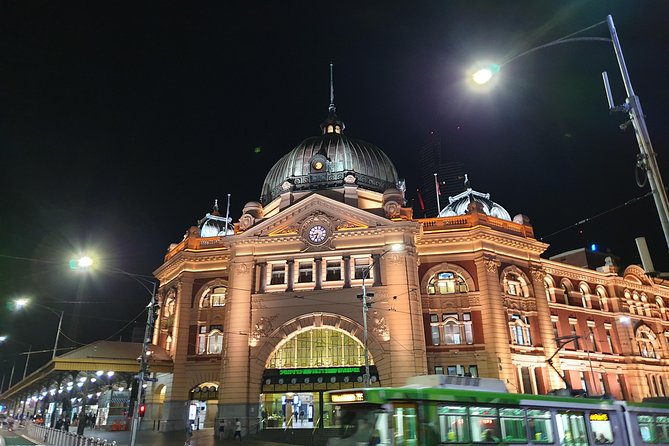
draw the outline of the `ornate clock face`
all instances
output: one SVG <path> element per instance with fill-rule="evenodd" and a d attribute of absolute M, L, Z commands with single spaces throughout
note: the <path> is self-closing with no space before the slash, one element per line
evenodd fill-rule
<path fill-rule="evenodd" d="M 314 243 L 319 244 L 325 241 L 327 237 L 327 230 L 324 226 L 320 225 L 315 225 L 309 229 L 308 236 L 310 240 Z"/>

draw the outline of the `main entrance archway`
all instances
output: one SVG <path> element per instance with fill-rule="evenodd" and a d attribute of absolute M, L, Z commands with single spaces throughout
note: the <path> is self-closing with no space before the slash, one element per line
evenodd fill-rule
<path fill-rule="evenodd" d="M 327 390 L 358 387 L 362 386 L 364 370 L 364 345 L 350 333 L 338 327 L 330 326 L 311 326 L 296 331 L 278 343 L 266 363 L 262 379 L 262 392 L 260 396 L 260 411 L 263 428 L 281 427 L 308 428 L 331 425 L 332 415 L 323 412 L 323 392 Z M 378 382 L 378 373 L 370 357 L 370 372 L 373 384 Z"/>

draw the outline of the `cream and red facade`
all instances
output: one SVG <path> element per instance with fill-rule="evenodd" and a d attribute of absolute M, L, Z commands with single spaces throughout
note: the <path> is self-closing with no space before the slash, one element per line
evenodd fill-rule
<path fill-rule="evenodd" d="M 364 284 L 372 304 L 367 313 L 368 356 L 373 370 L 373 385 L 401 386 L 409 376 L 438 372 L 502 378 L 510 392 L 543 393 L 569 385 L 574 389 L 586 388 L 588 393 L 638 401 L 647 396 L 665 396 L 669 391 L 669 324 L 667 316 L 669 289 L 635 265 L 619 271 L 611 264 L 593 270 L 541 258 L 548 245 L 537 240 L 527 218 L 520 215 L 511 220 L 489 216 L 481 205 L 470 205 L 464 215 L 415 220 L 410 209 L 405 208 L 402 187 L 372 190 L 360 186 L 363 175 L 349 170 L 335 181 L 308 190 L 287 182 L 263 204 L 251 201 L 232 230 L 203 238 L 205 222 L 189 229 L 181 242 L 171 246 L 155 276 L 160 281 L 159 300 L 161 307 L 152 342 L 168 350 L 174 362 L 174 371 L 149 387 L 147 417 L 163 420 L 163 429 L 183 426 L 184 407 L 197 391 L 216 386 L 217 399 L 209 399 L 205 425 L 214 425 L 216 418 L 241 419 L 246 429 L 265 421 L 271 411 L 262 405 L 270 394 L 312 393 L 316 402 L 323 390 L 362 386 L 362 376 L 318 380 L 319 369 L 348 366 L 364 371 L 365 320 L 359 295 Z M 267 371 L 299 367 L 298 379 L 275 380 Z M 335 345 L 307 345 L 305 339 L 334 340 L 345 354 L 331 353 Z M 302 359 L 293 361 L 280 351 L 294 341 L 297 347 L 289 352 Z M 403 252 L 389 250 L 393 244 L 403 244 Z M 314 368 L 313 379 L 304 378 L 309 368 Z M 313 150 L 314 159 L 326 153 Z"/>

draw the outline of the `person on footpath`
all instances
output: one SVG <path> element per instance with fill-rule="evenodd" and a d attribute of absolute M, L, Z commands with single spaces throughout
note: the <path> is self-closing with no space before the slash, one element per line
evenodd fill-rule
<path fill-rule="evenodd" d="M 219 428 L 218 430 L 219 434 L 219 438 L 221 441 L 224 437 L 225 424 L 225 420 L 223 419 L 221 419 L 219 423 Z"/>
<path fill-rule="evenodd" d="M 242 441 L 241 433 L 242 429 L 241 421 L 237 418 L 235 422 L 235 433 L 234 431 L 233 441 L 235 438 L 239 438 L 240 441 Z"/>

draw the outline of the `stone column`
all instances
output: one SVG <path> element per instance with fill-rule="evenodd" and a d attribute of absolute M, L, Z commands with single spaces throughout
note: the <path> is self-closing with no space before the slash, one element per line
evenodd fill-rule
<path fill-rule="evenodd" d="M 314 290 L 318 290 L 322 289 L 322 275 L 323 277 L 322 270 L 322 258 L 316 258 L 315 261 L 315 275 L 314 279 L 315 285 Z"/>
<path fill-rule="evenodd" d="M 544 359 L 550 358 L 557 350 L 557 342 L 554 335 L 548 302 L 544 292 L 544 283 L 545 273 L 541 268 L 532 266 L 530 270 L 534 292 L 534 296 L 537 314 L 538 327 L 541 339 L 541 345 L 544 349 Z M 549 390 L 563 388 L 565 387 L 564 382 L 552 367 L 548 363 L 546 369 L 548 381 L 545 386 Z M 561 366 L 558 355 L 553 358 L 553 366 L 562 374 Z"/>
<path fill-rule="evenodd" d="M 504 381 L 511 390 L 515 386 L 515 372 L 511 357 L 508 322 L 507 313 L 503 303 L 503 291 L 500 283 L 499 274 L 500 261 L 493 255 L 481 255 L 475 259 L 480 295 L 480 301 L 482 308 L 482 329 L 486 348 L 485 352 L 486 360 L 484 364 L 485 370 L 479 374 L 483 377 L 498 378 Z"/>
<path fill-rule="evenodd" d="M 234 429 L 234 419 L 239 418 L 244 428 L 243 436 L 247 436 L 249 430 L 255 431 L 257 401 L 253 401 L 257 396 L 257 391 L 260 387 L 260 382 L 252 382 L 250 350 L 251 322 L 251 293 L 253 278 L 253 262 L 251 257 L 237 256 L 231 264 L 231 272 L 226 306 L 227 310 L 225 318 L 224 335 L 219 392 L 219 409 L 218 418 L 224 418 L 229 429 Z"/>

